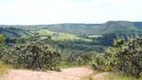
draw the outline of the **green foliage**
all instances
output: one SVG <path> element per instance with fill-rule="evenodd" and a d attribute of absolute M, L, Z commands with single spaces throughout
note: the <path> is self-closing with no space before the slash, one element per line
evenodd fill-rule
<path fill-rule="evenodd" d="M 98 38 L 103 36 L 101 35 L 92 35 L 88 36 L 89 39 L 93 39 Z"/>
<path fill-rule="evenodd" d="M 81 65 L 84 64 L 84 60 L 79 56 L 78 57 L 76 60 L 80 66 Z"/>
<path fill-rule="evenodd" d="M 46 29 L 56 32 L 60 32 L 65 33 L 74 34 L 81 37 L 87 37 L 91 35 L 98 34 L 102 34 L 109 33 L 115 31 L 127 31 L 125 32 L 130 31 L 130 32 L 133 31 L 137 31 L 137 27 L 139 30 L 142 26 L 141 27 L 141 22 L 135 23 L 137 22 L 121 21 L 109 21 L 103 24 L 78 24 L 78 23 L 76 24 L 72 23 L 60 24 L 44 25 L 0 25 L 0 27 L 8 28 L 10 27 L 19 28 L 27 30 L 33 30 L 42 29 Z M 15 30 L 14 32 L 15 32 L 14 34 L 14 36 L 16 32 L 17 34 L 17 30 L 16 30 L 12 28 L 11 30 L 11 28 L 7 31 L 5 32 L 9 34 L 10 35 L 14 33 L 8 33 L 10 32 L 8 31 Z M 20 31 L 19 33 L 21 33 Z"/>
<path fill-rule="evenodd" d="M 105 71 L 120 71 L 130 76 L 133 76 L 137 78 L 140 78 L 140 75 L 142 71 L 142 53 L 141 55 L 142 49 L 142 39 L 138 36 L 134 37 L 131 37 L 127 39 L 125 39 L 122 37 L 118 37 L 118 38 L 114 40 L 114 47 L 107 48 L 109 49 L 105 52 L 106 53 L 98 56 L 93 57 L 92 59 L 94 62 L 94 64 L 92 64 L 93 67 L 98 70 Z"/>
<path fill-rule="evenodd" d="M 13 39 L 19 37 L 20 37 L 24 34 L 28 35 L 26 34 L 28 34 L 26 30 L 19 28 L 10 27 L 6 27 L 2 26 L 1 28 L 0 26 L 0 33 L 4 35 L 5 37 L 9 39 Z"/>
<path fill-rule="evenodd" d="M 114 70 L 114 66 L 116 63 L 116 59 L 114 59 L 114 57 L 110 54 L 105 53 L 105 54 L 98 55 L 94 56 L 92 56 L 92 63 L 91 64 L 94 69 L 100 71 L 110 71 Z"/>
<path fill-rule="evenodd" d="M 121 71 L 123 71 L 123 72 L 136 77 L 137 78 L 141 77 L 140 76 L 141 71 L 142 73 L 142 53 L 141 55 L 142 49 L 142 39 L 140 37 L 136 36 L 137 37 L 128 38 L 128 40 L 122 39 L 124 38 L 119 38 L 114 41 L 116 45 L 116 47 L 118 50 L 116 53 L 116 57 L 119 58 L 120 63 L 119 61 L 118 65 L 120 66 L 118 66 Z"/>
<path fill-rule="evenodd" d="M 7 71 L 6 65 L 4 65 L 0 60 L 0 76 L 1 78 L 3 74 L 4 75 Z"/>
<path fill-rule="evenodd" d="M 7 72 L 7 68 L 5 64 L 0 60 L 0 77 L 2 77 L 3 74 Z M 1 50 L 0 54 L 0 58 L 1 60 L 2 54 L 2 49 L 4 45 L 5 38 L 1 33 L 0 36 L 0 52 Z"/>
<path fill-rule="evenodd" d="M 61 32 L 74 34 L 78 36 L 84 37 L 88 37 L 88 36 L 92 35 L 96 34 L 95 35 L 99 34 L 100 35 L 108 33 L 120 31 L 124 32 L 128 32 L 126 33 L 130 32 L 133 33 L 131 32 L 136 32 L 139 30 L 135 27 L 137 26 L 134 26 L 132 22 L 126 21 L 109 21 L 103 24 L 56 24 L 44 26 L 46 29 L 46 26 L 49 30 L 57 32 Z"/>
<path fill-rule="evenodd" d="M 26 44 L 18 45 L 14 47 L 15 48 L 9 51 L 3 56 L 3 60 L 5 63 L 14 65 L 17 68 L 23 68 L 38 69 L 46 69 L 55 70 L 59 70 L 60 67 L 59 66 L 61 58 L 61 55 L 57 52 L 53 52 L 48 50 L 48 47 L 44 46 L 42 46 L 44 45 L 38 42 L 29 42 Z M 9 58 L 8 60 L 6 59 Z"/>
<path fill-rule="evenodd" d="M 121 45 L 116 45 L 119 43 L 114 43 L 115 47 L 111 48 L 110 48 L 103 54 L 95 56 L 92 57 L 92 55 L 96 54 L 99 52 L 103 53 L 106 47 L 106 46 L 114 44 L 113 43 L 113 39 L 117 37 L 118 36 L 124 36 L 125 39 L 126 37 L 125 32 L 127 32 L 130 36 L 133 32 L 137 31 L 136 27 L 134 25 L 127 21 L 111 21 L 102 25 L 88 24 L 66 24 L 46 25 L 26 25 L 8 26 L 2 27 L 1 26 L 0 31 L 2 34 L 3 32 L 6 37 L 6 49 L 10 48 L 8 47 L 13 47 L 13 49 L 7 50 L 6 50 L 2 53 L 2 57 L 1 60 L 5 61 L 3 62 L 14 64 L 18 67 L 17 63 L 18 65 L 19 63 L 19 67 L 38 68 L 42 65 L 42 68 L 49 68 L 47 64 L 52 64 L 47 61 L 53 61 L 57 62 L 53 58 L 52 60 L 47 56 L 43 56 L 45 52 L 49 54 L 53 54 L 58 51 L 62 54 L 61 55 L 64 59 L 61 61 L 62 65 L 66 64 L 71 66 L 74 65 L 82 65 L 87 64 L 92 61 L 91 60 L 91 56 L 93 60 L 95 65 L 98 69 L 98 70 L 107 71 L 111 71 L 118 67 L 119 66 L 114 66 L 119 63 L 120 59 L 114 55 L 118 52 L 117 51 L 121 50 Z M 35 43 L 31 43 L 31 41 L 37 41 L 41 43 L 39 44 Z M 37 59 L 32 58 L 35 56 L 33 55 L 40 55 Z M 45 47 L 43 44 L 47 45 L 49 49 L 45 49 L 46 45 Z M 11 45 L 15 45 L 13 44 L 19 44 L 15 47 L 11 46 Z M 32 66 L 28 64 L 32 64 L 33 59 L 35 62 L 33 62 L 33 66 Z M 89 37 L 88 36 L 93 39 L 85 39 Z M 124 38 L 124 43 L 127 42 Z M 22 27 L 22 29 L 18 28 L 18 27 Z M 17 48 L 21 48 L 18 51 Z M 41 61 L 45 59 L 45 62 Z M 39 66 L 38 62 L 41 62 Z M 120 39 L 118 42 L 123 40 Z M 24 45 L 19 45 L 21 43 Z M 101 27 L 96 27 L 96 26 L 100 26 Z M 12 27 L 16 27 L 17 28 L 14 28 Z M 33 57 L 30 57 L 30 56 L 34 56 Z M 42 41 L 42 46 L 41 44 Z"/>
<path fill-rule="evenodd" d="M 47 28 L 52 31 L 58 32 L 62 32 L 76 35 L 82 37 L 87 37 L 88 36 L 96 33 L 95 28 L 96 30 L 96 26 L 97 27 L 101 24 L 55 24 L 51 25 L 48 25 L 43 27 Z"/>
<path fill-rule="evenodd" d="M 131 33 L 135 31 L 137 31 L 136 25 L 135 27 L 131 22 L 127 21 L 110 21 L 106 22 L 106 23 L 101 25 L 101 26 L 96 29 L 98 35 L 99 34 L 104 34 L 114 32 L 118 32 L 119 31 L 127 33 L 131 32 Z"/>
<path fill-rule="evenodd" d="M 74 67 L 85 66 L 89 65 L 89 64 L 91 61 L 91 56 L 95 54 L 96 53 L 89 52 L 91 53 L 87 52 L 89 53 L 81 52 L 75 52 L 71 54 L 67 57 L 63 56 L 65 58 L 62 58 L 61 63 L 61 67 L 65 68 L 68 67 Z"/>
<path fill-rule="evenodd" d="M 105 79 L 110 80 L 141 80 L 142 78 L 138 79 L 135 78 L 135 77 L 124 75 L 126 74 L 118 73 L 108 73 L 105 77 Z"/>
<path fill-rule="evenodd" d="M 52 37 L 50 39 L 57 41 L 61 41 L 70 40 L 74 41 L 72 40 L 82 40 L 91 42 L 91 40 L 89 39 L 81 38 L 73 34 L 63 33 L 64 32 L 60 33 L 62 32 L 55 32 L 45 29 L 40 29 L 42 30 L 38 30 L 37 33 L 38 35 L 39 33 L 38 37 L 39 35 L 41 39 L 45 39 L 50 37 L 48 36 Z"/>
<path fill-rule="evenodd" d="M 0 35 L 0 49 L 3 45 L 5 40 L 5 38 L 1 33 Z"/>

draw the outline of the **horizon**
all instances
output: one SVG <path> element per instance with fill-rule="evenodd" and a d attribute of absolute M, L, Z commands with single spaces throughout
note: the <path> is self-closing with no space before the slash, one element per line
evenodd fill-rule
<path fill-rule="evenodd" d="M 52 24 L 71 23 L 104 23 L 108 21 L 122 21 L 120 20 L 130 21 L 134 22 L 134 21 L 138 22 L 142 21 L 141 17 L 142 11 L 141 12 L 142 6 L 142 0 L 127 0 L 123 1 L 117 0 L 51 0 L 53 1 L 49 0 L 0 0 L 0 11 L 1 9 L 0 18 L 0 24 L 9 25 L 28 25 L 47 24 Z"/>
<path fill-rule="evenodd" d="M 1 25 L 7 25 L 8 26 L 13 25 L 17 26 L 20 25 L 27 26 L 34 25 L 32 26 L 37 25 L 52 25 L 65 24 L 103 24 L 107 22 L 110 22 L 108 21 L 100 23 L 59 23 L 47 24 L 0 24 Z M 126 21 L 128 20 L 109 20 L 112 21 Z M 129 22 L 133 22 L 131 23 L 136 22 L 142 22 L 142 21 L 128 21 Z"/>

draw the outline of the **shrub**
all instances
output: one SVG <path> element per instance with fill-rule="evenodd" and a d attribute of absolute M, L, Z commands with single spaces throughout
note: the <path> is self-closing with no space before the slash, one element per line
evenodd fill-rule
<path fill-rule="evenodd" d="M 123 38 L 119 38 L 115 40 L 114 41 L 115 45 L 118 50 L 116 53 L 116 56 L 119 60 L 119 62 L 117 66 L 118 66 L 119 70 L 124 72 L 125 73 L 129 75 L 136 76 L 134 77 L 139 78 L 140 76 L 141 71 L 142 73 L 142 38 L 141 38 L 137 36 L 135 37 L 128 38 L 128 40 L 126 40 Z"/>
<path fill-rule="evenodd" d="M 61 55 L 57 52 L 53 52 L 48 50 L 48 47 L 47 47 L 40 43 L 36 42 L 30 42 L 30 43 L 19 45 L 17 45 L 12 49 L 6 52 L 6 53 L 3 57 L 3 61 L 8 64 L 12 64 L 16 67 L 14 68 L 23 68 L 38 69 L 38 68 L 41 69 L 59 70 L 59 66 L 61 58 Z"/>
<path fill-rule="evenodd" d="M 142 38 L 141 38 L 137 36 L 136 37 L 132 37 L 125 39 L 127 38 L 120 37 L 122 38 L 118 37 L 118 38 L 114 40 L 114 47 L 109 47 L 107 51 L 103 54 L 98 56 L 93 57 L 92 59 L 94 63 L 95 64 L 92 64 L 93 67 L 98 70 L 103 71 L 120 71 L 128 75 L 135 76 L 133 77 L 140 78 L 140 75 L 142 71 Z"/>

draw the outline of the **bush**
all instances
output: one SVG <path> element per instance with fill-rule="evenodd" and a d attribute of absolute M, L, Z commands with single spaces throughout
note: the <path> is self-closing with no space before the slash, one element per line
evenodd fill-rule
<path fill-rule="evenodd" d="M 12 49 L 4 53 L 6 54 L 2 57 L 4 58 L 2 59 L 5 63 L 14 65 L 15 68 L 23 68 L 38 69 L 46 69 L 55 70 L 59 70 L 59 66 L 61 58 L 61 55 L 57 52 L 53 52 L 48 50 L 48 47 L 47 47 L 40 43 L 36 42 L 30 42 L 30 43 L 19 45 L 16 46 Z"/>
<path fill-rule="evenodd" d="M 94 63 L 92 65 L 94 68 L 100 71 L 120 71 L 128 75 L 135 76 L 133 77 L 140 78 L 140 75 L 142 71 L 142 38 L 141 38 L 137 36 L 135 37 L 133 37 L 125 39 L 126 38 L 120 37 L 122 38 L 118 37 L 118 38 L 114 40 L 114 47 L 107 48 L 109 49 L 103 54 L 98 56 L 94 56 L 92 59 Z"/>
<path fill-rule="evenodd" d="M 139 78 L 140 76 L 141 71 L 142 73 L 142 38 L 141 38 L 137 36 L 138 37 L 134 37 L 128 38 L 128 40 L 123 39 L 125 38 L 119 38 L 114 41 L 115 45 L 118 50 L 116 53 L 116 56 L 119 60 L 118 66 L 119 70 L 124 72 L 125 73 L 129 75 L 136 76 L 134 77 Z"/>

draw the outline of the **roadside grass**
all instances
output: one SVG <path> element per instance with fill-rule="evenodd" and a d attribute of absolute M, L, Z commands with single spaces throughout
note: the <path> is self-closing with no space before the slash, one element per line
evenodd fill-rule
<path fill-rule="evenodd" d="M 80 79 L 83 80 L 94 80 L 93 77 L 93 75 L 89 75 L 85 76 L 82 78 Z"/>
<path fill-rule="evenodd" d="M 131 76 L 127 76 L 121 73 L 117 73 L 109 72 L 105 75 L 97 78 L 95 78 L 95 75 L 100 73 L 102 72 L 93 71 L 96 73 L 82 77 L 81 80 L 102 80 L 102 79 L 105 80 L 142 80 L 142 77 L 141 77 L 138 79 L 135 78 Z M 101 79 L 99 79 L 99 78 L 100 78 Z"/>
<path fill-rule="evenodd" d="M 121 73 L 109 73 L 105 76 L 107 80 L 142 80 L 142 76 L 140 79 L 137 79 L 131 76 L 127 76 Z"/>
<path fill-rule="evenodd" d="M 94 69 L 93 74 L 87 75 L 81 78 L 81 80 L 94 80 L 94 75 L 101 73 L 102 72 L 100 72 L 96 70 L 96 72 Z M 92 68 L 90 67 L 88 66 L 88 68 Z"/>
<path fill-rule="evenodd" d="M 0 64 L 0 78 L 4 76 L 3 75 L 7 73 L 9 69 L 12 69 L 12 66 L 5 64 L 4 65 L 1 61 Z"/>
<path fill-rule="evenodd" d="M 2 64 L 0 64 L 0 77 L 2 77 L 4 73 L 8 72 L 7 71 L 6 67 Z"/>

